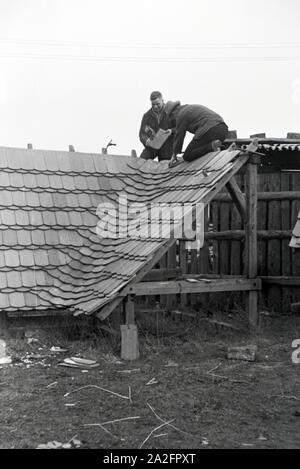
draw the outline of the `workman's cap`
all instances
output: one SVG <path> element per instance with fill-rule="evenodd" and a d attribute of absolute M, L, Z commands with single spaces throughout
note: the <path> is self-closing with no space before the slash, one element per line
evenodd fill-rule
<path fill-rule="evenodd" d="M 176 107 L 180 105 L 180 101 L 169 101 L 167 102 L 166 103 L 164 109 L 168 117 L 173 112 Z"/>

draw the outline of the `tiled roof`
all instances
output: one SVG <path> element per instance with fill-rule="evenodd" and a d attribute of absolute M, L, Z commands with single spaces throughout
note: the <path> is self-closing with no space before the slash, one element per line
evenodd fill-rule
<path fill-rule="evenodd" d="M 300 248 L 300 211 L 299 211 L 296 223 L 292 233 L 292 237 L 289 246 L 293 248 Z"/>
<path fill-rule="evenodd" d="M 134 157 L 8 148 L 0 147 L 0 310 L 13 311 L 51 310 L 56 309 L 70 310 L 76 314 L 90 313 L 100 308 L 117 295 L 118 291 L 128 283 L 166 240 L 161 238 L 100 238 L 95 230 L 99 219 L 96 212 L 99 202 L 115 202 L 120 193 L 126 194 L 129 202 L 196 202 L 212 190 L 217 182 L 233 168 L 239 151 L 211 153 L 192 163 L 183 163 L 170 169 L 167 162 L 146 161 Z"/>
<path fill-rule="evenodd" d="M 263 144 L 259 144 L 258 148 L 258 152 L 260 150 L 264 150 L 268 152 L 279 151 L 284 151 L 286 150 L 295 152 L 300 151 L 300 143 L 291 143 L 285 144 L 275 143 L 271 144 L 265 143 Z"/>

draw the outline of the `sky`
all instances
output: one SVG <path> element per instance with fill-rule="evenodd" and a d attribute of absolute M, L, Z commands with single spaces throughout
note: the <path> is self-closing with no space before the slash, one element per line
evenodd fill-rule
<path fill-rule="evenodd" d="M 159 89 L 166 100 L 180 100 L 182 104 L 202 104 L 221 114 L 230 130 L 237 130 L 238 137 L 245 138 L 254 133 L 265 132 L 268 137 L 286 137 L 287 132 L 300 132 L 300 1 L 293 0 L 150 0 L 0 0 L 0 146 L 26 147 L 29 142 L 37 149 L 66 150 L 72 144 L 76 151 L 98 153 L 111 139 L 117 146 L 109 148 L 109 153 L 128 155 L 133 148 L 139 154 L 143 148 L 137 137 L 142 116 L 150 107 L 150 92 Z M 193 136 L 187 135 L 185 146 Z"/>

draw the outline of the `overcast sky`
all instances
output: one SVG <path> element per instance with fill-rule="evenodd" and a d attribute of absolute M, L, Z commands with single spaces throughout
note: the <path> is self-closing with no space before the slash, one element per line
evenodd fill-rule
<path fill-rule="evenodd" d="M 125 0 L 0 0 L 0 146 L 26 147 L 29 142 L 36 148 L 64 150 L 72 143 L 77 151 L 98 152 L 112 139 L 118 145 L 109 152 L 121 154 L 130 154 L 131 149 L 143 150 L 137 135 L 142 115 L 150 106 L 149 95 L 152 90 L 161 90 L 166 100 L 179 100 L 184 104 L 204 104 L 222 115 L 230 129 L 237 129 L 239 137 L 248 137 L 251 133 L 264 132 L 270 137 L 285 137 L 288 131 L 300 132 L 300 0 Z"/>

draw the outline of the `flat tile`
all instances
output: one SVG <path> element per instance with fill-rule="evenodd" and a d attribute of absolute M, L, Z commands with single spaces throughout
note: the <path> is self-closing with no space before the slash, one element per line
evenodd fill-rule
<path fill-rule="evenodd" d="M 36 211 L 31 210 L 30 212 L 29 210 L 29 221 L 31 225 L 36 226 L 41 226 L 43 225 L 43 221 L 41 212 L 36 210 Z"/>
<path fill-rule="evenodd" d="M 17 236 L 18 244 L 22 246 L 28 246 L 32 244 L 31 231 L 29 230 L 17 230 Z"/>
<path fill-rule="evenodd" d="M 25 287 L 32 287 L 36 286 L 35 275 L 35 271 L 31 270 L 25 270 L 21 272 L 22 284 Z"/>
<path fill-rule="evenodd" d="M 0 309 L 3 310 L 7 309 L 10 305 L 9 298 L 9 294 L 7 293 L 0 293 Z"/>
<path fill-rule="evenodd" d="M 37 187 L 42 188 L 50 188 L 49 176 L 46 174 L 39 173 L 41 174 L 36 174 L 36 181 Z"/>
<path fill-rule="evenodd" d="M 3 230 L 3 234 L 2 245 L 7 246 L 14 246 L 18 244 L 17 238 L 17 234 L 16 230 Z"/>
<path fill-rule="evenodd" d="M 14 205 L 18 207 L 23 207 L 27 205 L 24 193 L 23 191 L 15 190 L 11 192 L 13 193 L 12 194 L 13 204 Z"/>
<path fill-rule="evenodd" d="M 16 224 L 20 226 L 28 226 L 29 224 L 29 212 L 24 210 L 20 210 L 20 209 L 15 211 Z"/>
<path fill-rule="evenodd" d="M 5 265 L 8 267 L 16 267 L 20 265 L 20 263 L 19 252 L 15 250 L 9 249 L 7 250 L 5 250 L 4 253 Z"/>
<path fill-rule="evenodd" d="M 20 261 L 20 265 L 24 266 L 25 267 L 30 266 L 30 267 L 34 266 L 35 262 L 34 263 L 33 251 L 29 249 L 24 249 L 19 251 Z"/>
<path fill-rule="evenodd" d="M 45 244 L 45 231 L 36 229 L 37 230 L 32 230 L 31 234 L 32 240 L 32 244 L 38 246 L 44 246 Z"/>
<path fill-rule="evenodd" d="M 55 189 L 61 189 L 63 188 L 63 184 L 62 177 L 59 175 L 55 174 L 51 174 L 50 176 L 49 174 L 49 180 L 50 188 Z"/>
<path fill-rule="evenodd" d="M 50 227 L 54 226 L 58 224 L 56 218 L 55 213 L 57 212 L 53 211 L 47 211 L 45 210 L 40 213 L 42 213 L 43 223 L 45 226 Z"/>
<path fill-rule="evenodd" d="M 55 246 L 58 244 L 59 244 L 59 239 L 58 234 L 56 230 L 54 230 L 48 229 L 50 230 L 46 230 L 45 233 L 46 244 L 52 246 L 50 245 Z"/>
<path fill-rule="evenodd" d="M 23 178 L 24 184 L 25 187 L 30 189 L 38 187 L 37 183 L 37 179 L 36 175 L 28 172 L 28 173 L 23 174 Z"/>
<path fill-rule="evenodd" d="M 19 292 L 9 293 L 9 300 L 10 304 L 12 307 L 20 309 L 24 307 L 25 305 L 25 300 L 24 293 Z"/>
<path fill-rule="evenodd" d="M 1 206 L 11 207 L 13 205 L 12 192 L 8 190 L 0 190 L 0 202 Z"/>
<path fill-rule="evenodd" d="M 8 174 L 10 186 L 13 187 L 17 188 L 24 187 L 24 181 L 23 174 L 15 172 L 12 172 Z"/>
<path fill-rule="evenodd" d="M 9 187 L 10 185 L 9 173 L 1 171 L 0 174 L 0 187 Z"/>
<path fill-rule="evenodd" d="M 7 286 L 7 272 L 0 272 L 0 280 L 1 290 L 4 290 Z M 1 303 L 0 305 L 0 311 L 1 309 Z"/>
<path fill-rule="evenodd" d="M 13 288 L 19 288 L 22 286 L 22 282 L 21 273 L 17 271 L 8 271 L 6 274 L 7 279 L 7 283 L 8 287 Z"/>
<path fill-rule="evenodd" d="M 51 266 L 51 262 L 49 259 L 48 252 L 49 251 L 40 249 L 38 250 L 34 250 L 33 253 L 34 258 L 34 262 L 36 266 L 46 266 L 50 264 Z"/>
<path fill-rule="evenodd" d="M 70 223 L 69 217 L 69 213 L 68 212 L 60 211 L 56 211 L 56 217 L 57 225 L 68 227 Z"/>
<path fill-rule="evenodd" d="M 25 197 L 27 205 L 31 207 L 38 207 L 40 206 L 40 202 L 39 195 L 37 192 L 29 191 L 27 192 L 25 192 Z"/>
<path fill-rule="evenodd" d="M 8 226 L 13 226 L 16 224 L 16 220 L 15 211 L 13 210 L 4 209 L 0 210 L 0 220 L 1 224 Z"/>
<path fill-rule="evenodd" d="M 49 192 L 41 192 L 39 195 L 40 202 L 40 206 L 43 207 L 52 207 L 54 206 L 53 197 L 52 199 L 53 194 Z"/>

